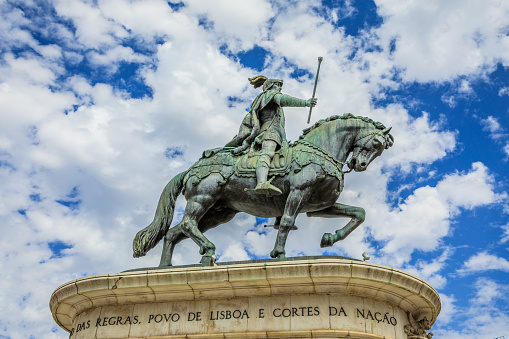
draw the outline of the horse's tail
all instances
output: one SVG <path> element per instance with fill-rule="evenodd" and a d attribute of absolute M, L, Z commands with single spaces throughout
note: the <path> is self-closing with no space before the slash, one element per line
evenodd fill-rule
<path fill-rule="evenodd" d="M 175 204 L 178 196 L 182 190 L 184 182 L 184 177 L 187 171 L 185 171 L 175 176 L 166 186 L 163 191 L 159 200 L 154 219 L 152 223 L 137 233 L 133 241 L 133 255 L 135 258 L 144 256 L 149 250 L 156 246 L 158 242 L 162 239 L 168 230 L 173 217 Z"/>

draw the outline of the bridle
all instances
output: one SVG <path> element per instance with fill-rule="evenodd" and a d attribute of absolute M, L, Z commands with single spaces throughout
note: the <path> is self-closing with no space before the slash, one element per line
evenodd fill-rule
<path fill-rule="evenodd" d="M 377 135 L 383 135 L 381 130 L 377 129 L 374 129 L 357 137 L 353 145 L 354 151 L 349 161 L 345 162 L 341 162 L 336 159 L 329 153 L 323 149 L 312 143 L 306 140 L 302 139 L 295 142 L 295 144 L 303 144 L 313 148 L 319 151 L 323 154 L 340 170 L 344 173 L 349 173 L 353 171 L 353 166 L 351 163 L 352 159 L 357 158 L 360 152 L 366 145 L 369 142 Z M 342 171 L 342 166 L 347 165 L 349 169 L 348 171 Z M 360 143 L 362 139 L 366 139 L 362 144 Z"/>
<path fill-rule="evenodd" d="M 376 129 L 372 131 L 371 131 L 360 136 L 355 140 L 353 146 L 354 150 L 352 156 L 348 162 L 346 163 L 349 168 L 349 171 L 343 173 L 349 173 L 353 170 L 353 166 L 352 161 L 358 157 L 361 150 L 364 149 L 368 142 L 370 142 L 375 136 L 380 135 L 381 135 L 380 130 Z M 362 142 L 360 141 L 364 139 L 366 139 L 363 144 Z"/>

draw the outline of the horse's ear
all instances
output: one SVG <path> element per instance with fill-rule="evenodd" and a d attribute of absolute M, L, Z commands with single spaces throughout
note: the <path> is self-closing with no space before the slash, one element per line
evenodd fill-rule
<path fill-rule="evenodd" d="M 386 135 L 391 131 L 392 127 L 387 127 L 389 128 L 386 128 L 382 131 L 383 135 Z"/>

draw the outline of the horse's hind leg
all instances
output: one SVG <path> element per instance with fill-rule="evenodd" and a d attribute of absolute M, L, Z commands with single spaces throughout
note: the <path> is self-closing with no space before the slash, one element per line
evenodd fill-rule
<path fill-rule="evenodd" d="M 344 217 L 348 217 L 352 219 L 343 228 L 336 230 L 335 234 L 327 233 L 324 234 L 321 240 L 321 248 L 332 246 L 336 242 L 344 239 L 365 220 L 365 212 L 363 208 L 336 203 L 333 205 L 323 210 L 307 213 L 307 217 L 322 217 L 327 218 Z"/>
<path fill-rule="evenodd" d="M 171 266 L 172 255 L 176 244 L 188 238 L 182 230 L 180 223 L 179 224 L 169 229 L 165 236 L 160 266 Z M 223 209 L 219 211 L 212 208 L 200 219 L 198 226 L 199 230 L 203 233 L 221 224 L 223 224 L 231 220 L 238 212 L 230 209 Z"/>
<path fill-rule="evenodd" d="M 215 253 L 215 245 L 207 239 L 199 229 L 198 227 L 198 223 L 201 218 L 208 210 L 212 206 L 214 202 L 211 196 L 203 196 L 201 195 L 193 197 L 188 201 L 182 222 L 181 221 L 181 226 L 183 233 L 194 241 L 199 247 L 199 253 L 203 255 L 212 257 Z"/>
<path fill-rule="evenodd" d="M 188 237 L 182 232 L 181 224 L 180 223 L 175 226 L 169 229 L 164 237 L 164 241 L 162 253 L 160 262 L 159 267 L 167 266 L 171 266 L 172 256 L 175 246 L 178 243 Z"/>

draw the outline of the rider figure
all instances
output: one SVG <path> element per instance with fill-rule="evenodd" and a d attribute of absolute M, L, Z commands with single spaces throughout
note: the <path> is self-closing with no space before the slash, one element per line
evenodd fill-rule
<path fill-rule="evenodd" d="M 257 185 L 254 192 L 269 195 L 277 195 L 282 194 L 281 190 L 273 185 L 267 179 L 271 161 L 276 151 L 280 148 L 286 148 L 288 144 L 286 137 L 284 125 L 285 123 L 284 113 L 282 107 L 314 107 L 317 102 L 316 98 L 305 100 L 292 97 L 280 92 L 284 81 L 277 79 L 268 79 L 264 76 L 257 76 L 249 79 L 255 89 L 263 85 L 263 92 L 254 99 L 249 112 L 244 119 L 236 137 L 225 146 L 234 147 L 233 154 L 239 154 L 248 148 L 260 150 L 256 166 Z"/>

